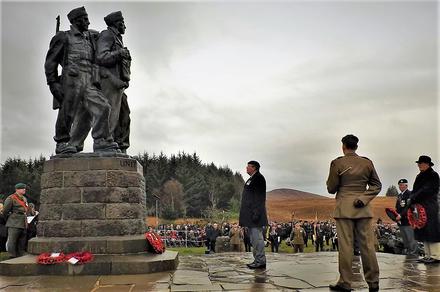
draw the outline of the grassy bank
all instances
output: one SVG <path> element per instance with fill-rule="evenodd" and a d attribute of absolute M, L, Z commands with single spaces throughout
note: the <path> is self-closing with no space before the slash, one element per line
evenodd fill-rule
<path fill-rule="evenodd" d="M 206 247 L 202 246 L 204 247 L 178 247 L 168 248 L 168 250 L 177 251 L 182 255 L 193 255 L 204 254 L 206 249 Z M 279 253 L 293 253 L 293 249 L 291 246 L 287 246 L 284 240 L 280 245 L 279 249 Z M 304 248 L 304 253 L 310 253 L 315 252 L 315 248 L 312 244 L 310 240 L 309 239 L 308 246 Z M 265 252 L 270 253 L 271 251 L 271 247 L 269 246 L 265 248 Z M 330 250 L 331 246 L 324 245 L 324 250 Z"/>

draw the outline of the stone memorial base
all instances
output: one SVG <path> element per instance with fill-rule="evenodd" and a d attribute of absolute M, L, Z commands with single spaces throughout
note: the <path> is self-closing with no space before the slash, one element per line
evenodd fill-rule
<path fill-rule="evenodd" d="M 177 264 L 177 253 L 167 253 L 163 255 L 146 255 L 147 243 L 144 235 L 146 230 L 145 213 L 145 184 L 142 166 L 134 159 L 124 154 L 79 153 L 71 155 L 58 155 L 45 162 L 41 182 L 40 210 L 37 227 L 37 237 L 30 240 L 28 244 L 28 251 L 31 255 L 5 261 L 0 263 L 0 274 L 9 275 L 52 274 L 68 275 L 77 274 L 121 274 L 132 266 L 140 271 L 130 271 L 130 273 L 146 273 L 174 268 Z M 88 263 L 81 267 L 67 264 L 44 266 L 36 264 L 36 254 L 59 252 L 68 253 L 87 251 L 96 255 L 94 262 Z M 158 267 L 154 268 L 155 263 Z"/>
<path fill-rule="evenodd" d="M 37 264 L 37 255 L 27 255 L 17 258 L 7 260 L 0 262 L 0 275 L 9 276 L 22 276 L 45 275 L 108 275 L 131 274 L 145 274 L 173 270 L 177 268 L 178 262 L 178 253 L 174 251 L 167 251 L 162 254 L 143 253 L 120 255 L 95 255 L 94 261 L 81 265 L 78 264 L 74 265 L 67 263 L 48 265 Z"/>

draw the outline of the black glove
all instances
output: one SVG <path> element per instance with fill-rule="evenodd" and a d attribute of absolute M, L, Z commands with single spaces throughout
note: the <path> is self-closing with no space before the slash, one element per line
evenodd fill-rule
<path fill-rule="evenodd" d="M 365 206 L 365 205 L 361 200 L 357 199 L 355 200 L 354 200 L 353 204 L 355 208 L 361 208 Z"/>

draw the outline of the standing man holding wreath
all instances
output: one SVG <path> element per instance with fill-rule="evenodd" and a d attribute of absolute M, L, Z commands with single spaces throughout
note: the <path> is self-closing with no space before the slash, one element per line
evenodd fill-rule
<path fill-rule="evenodd" d="M 440 233 L 439 210 L 438 200 L 439 188 L 439 174 L 432 169 L 433 164 L 429 156 L 423 155 L 422 154 L 416 162 L 420 171 L 415 180 L 410 198 L 410 203 L 416 210 L 422 207 L 426 216 L 426 222 L 423 227 L 414 229 L 415 239 L 424 243 L 425 258 L 421 259 L 420 261 L 426 264 L 440 264 Z M 416 212 L 420 213 L 423 211 L 419 210 Z"/>

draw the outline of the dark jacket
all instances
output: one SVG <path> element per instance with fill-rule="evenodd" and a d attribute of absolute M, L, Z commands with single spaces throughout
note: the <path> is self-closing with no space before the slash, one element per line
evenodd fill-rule
<path fill-rule="evenodd" d="M 439 206 L 438 204 L 439 184 L 439 176 L 431 167 L 427 170 L 419 173 L 416 178 L 414 184 L 411 196 L 411 200 L 413 204 L 421 204 L 425 208 L 427 215 L 427 223 L 423 229 L 415 229 L 415 237 L 417 241 L 436 242 L 440 242 Z"/>
<path fill-rule="evenodd" d="M 400 194 L 398 194 L 395 207 L 397 212 L 401 215 L 401 218 L 400 223 L 397 224 L 400 226 L 409 226 L 409 223 L 407 218 L 407 214 L 406 209 L 407 211 L 407 205 L 409 204 L 409 200 L 411 193 L 411 191 L 407 190 L 406 191 Z"/>
<path fill-rule="evenodd" d="M 7 234 L 6 221 L 2 213 L 0 211 L 0 239 L 1 237 L 6 238 L 7 236 Z M 1 246 L 0 248 L 1 250 Z"/>
<path fill-rule="evenodd" d="M 241 205 L 239 219 L 239 225 L 246 227 L 262 227 L 268 225 L 266 206 L 266 182 L 264 177 L 261 173 L 257 171 L 254 175 L 249 178 L 245 183 L 242 195 Z"/>
<path fill-rule="evenodd" d="M 211 228 L 207 230 L 206 235 L 208 240 L 212 242 L 215 242 L 216 240 L 221 234 L 220 230 L 215 228 Z"/>
<path fill-rule="evenodd" d="M 122 88 L 128 86 L 127 82 L 130 80 L 130 66 L 131 62 L 125 63 L 123 58 L 120 52 L 124 47 L 121 34 L 116 29 L 109 27 L 108 29 L 101 32 L 97 41 L 97 51 L 96 55 L 97 62 L 101 67 L 101 78 L 110 78 L 114 86 Z"/>
<path fill-rule="evenodd" d="M 3 215 L 6 219 L 6 227 L 20 228 L 25 229 L 27 224 L 26 225 L 27 215 L 27 210 L 19 203 L 13 199 L 13 194 L 6 198 L 5 203 L 4 201 Z M 27 200 L 23 195 L 22 199 L 27 206 Z"/>
<path fill-rule="evenodd" d="M 47 53 L 44 67 L 47 81 L 47 84 L 58 82 L 63 85 L 64 93 L 67 94 L 73 90 L 67 88 L 78 81 L 77 80 L 82 73 L 80 66 L 86 68 L 93 67 L 93 74 L 97 76 L 97 68 L 91 66 L 95 60 L 96 40 L 98 36 L 98 31 L 90 30 L 84 33 L 79 32 L 73 25 L 71 29 L 67 31 L 60 31 L 51 40 L 49 49 Z M 61 101 L 54 99 L 53 102 L 53 109 L 59 109 Z M 62 72 L 61 79 L 58 75 L 58 66 L 62 65 Z"/>

